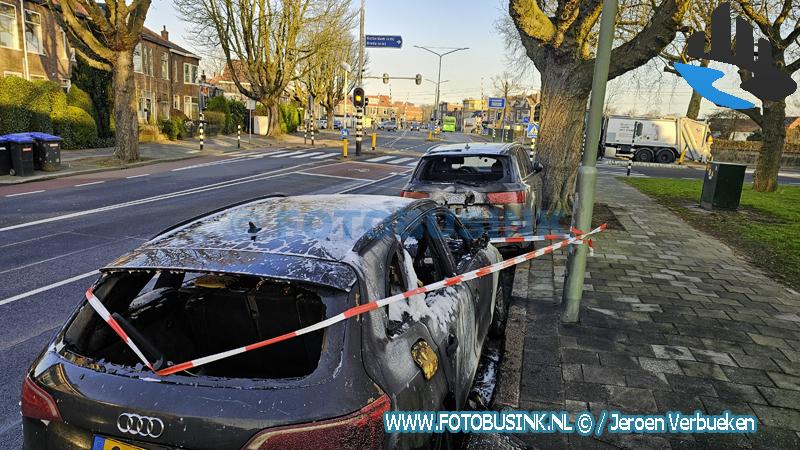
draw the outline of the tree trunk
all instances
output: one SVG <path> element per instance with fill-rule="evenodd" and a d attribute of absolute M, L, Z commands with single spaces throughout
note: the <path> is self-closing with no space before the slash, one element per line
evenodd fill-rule
<path fill-rule="evenodd" d="M 762 147 L 757 160 L 757 166 L 755 170 L 753 189 L 759 192 L 772 192 L 776 190 L 778 185 L 777 178 L 780 167 L 786 132 L 784 125 L 786 104 L 784 100 L 779 102 L 764 102 L 762 129 Z"/>
<path fill-rule="evenodd" d="M 138 109 L 133 68 L 132 52 L 118 52 L 114 66 L 113 75 L 114 97 L 114 110 L 116 145 L 114 157 L 125 162 L 135 161 L 139 159 L 138 122 L 137 109 Z"/>
<path fill-rule="evenodd" d="M 574 67 L 565 67 L 555 63 L 547 65 L 542 75 L 542 98 L 540 139 L 536 143 L 537 154 L 544 167 L 543 201 L 547 206 L 547 213 L 559 215 L 570 210 L 574 192 L 574 186 L 582 148 L 586 112 L 592 74 L 591 67 L 582 69 Z"/>
<path fill-rule="evenodd" d="M 334 108 L 333 106 L 326 106 L 327 126 L 325 127 L 329 130 L 333 130 L 334 128 L 335 121 Z"/>
<path fill-rule="evenodd" d="M 265 100 L 261 102 L 266 106 L 269 115 L 268 120 L 268 136 L 274 137 L 279 136 L 284 133 L 281 127 L 280 110 L 277 104 L 274 100 Z"/>
<path fill-rule="evenodd" d="M 699 116 L 702 100 L 702 96 L 697 92 L 693 90 L 687 110 L 686 115 L 689 118 L 696 120 Z M 700 64 L 701 67 L 709 67 L 709 60 L 703 59 Z"/>

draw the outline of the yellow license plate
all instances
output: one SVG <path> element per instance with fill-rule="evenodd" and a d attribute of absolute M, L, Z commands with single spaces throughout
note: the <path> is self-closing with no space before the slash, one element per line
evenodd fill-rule
<path fill-rule="evenodd" d="M 93 444 L 92 450 L 147 450 L 140 447 L 131 445 L 108 438 L 99 436 L 95 436 Z"/>

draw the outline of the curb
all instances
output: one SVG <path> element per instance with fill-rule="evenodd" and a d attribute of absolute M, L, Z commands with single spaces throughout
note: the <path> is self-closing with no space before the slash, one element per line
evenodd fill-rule
<path fill-rule="evenodd" d="M 519 396 L 527 310 L 522 300 L 527 298 L 529 279 L 530 262 L 518 265 L 515 271 L 507 321 L 506 326 L 503 353 L 500 364 L 497 370 L 497 378 L 494 395 L 490 405 L 492 410 L 517 409 L 519 405 Z"/>

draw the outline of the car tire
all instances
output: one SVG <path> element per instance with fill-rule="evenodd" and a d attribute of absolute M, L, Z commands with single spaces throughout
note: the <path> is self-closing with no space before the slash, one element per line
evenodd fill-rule
<path fill-rule="evenodd" d="M 506 286 L 504 286 L 502 274 L 498 282 L 498 287 L 495 296 L 495 304 L 492 319 L 489 330 L 489 335 L 494 338 L 499 338 L 504 336 L 506 323 L 508 314 L 508 300 L 506 297 Z"/>
<path fill-rule="evenodd" d="M 636 150 L 633 159 L 634 161 L 647 162 L 654 162 L 654 152 L 650 149 L 645 148 L 641 148 Z"/>
<path fill-rule="evenodd" d="M 676 159 L 673 149 L 663 148 L 656 153 L 656 162 L 663 164 L 669 164 L 673 163 Z"/>

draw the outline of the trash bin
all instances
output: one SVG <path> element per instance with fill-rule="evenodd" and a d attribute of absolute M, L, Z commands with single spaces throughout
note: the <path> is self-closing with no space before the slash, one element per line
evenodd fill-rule
<path fill-rule="evenodd" d="M 34 140 L 26 133 L 19 133 L 7 135 L 3 138 L 8 144 L 11 162 L 11 168 L 9 174 L 19 176 L 29 176 L 34 174 L 34 163 L 33 152 Z"/>
<path fill-rule="evenodd" d="M 0 176 L 4 176 L 9 174 L 11 169 L 10 146 L 8 142 L 6 141 L 5 136 L 0 136 Z"/>
<path fill-rule="evenodd" d="M 31 132 L 27 134 L 34 139 L 34 165 L 36 169 L 47 171 L 56 171 L 61 169 L 60 145 L 63 139 L 57 136 L 46 133 L 38 132 Z"/>
<path fill-rule="evenodd" d="M 713 162 L 708 165 L 705 175 L 700 204 L 702 208 L 708 210 L 715 209 L 736 210 L 739 206 L 745 174 L 746 165 L 733 163 L 719 162 Z"/>

